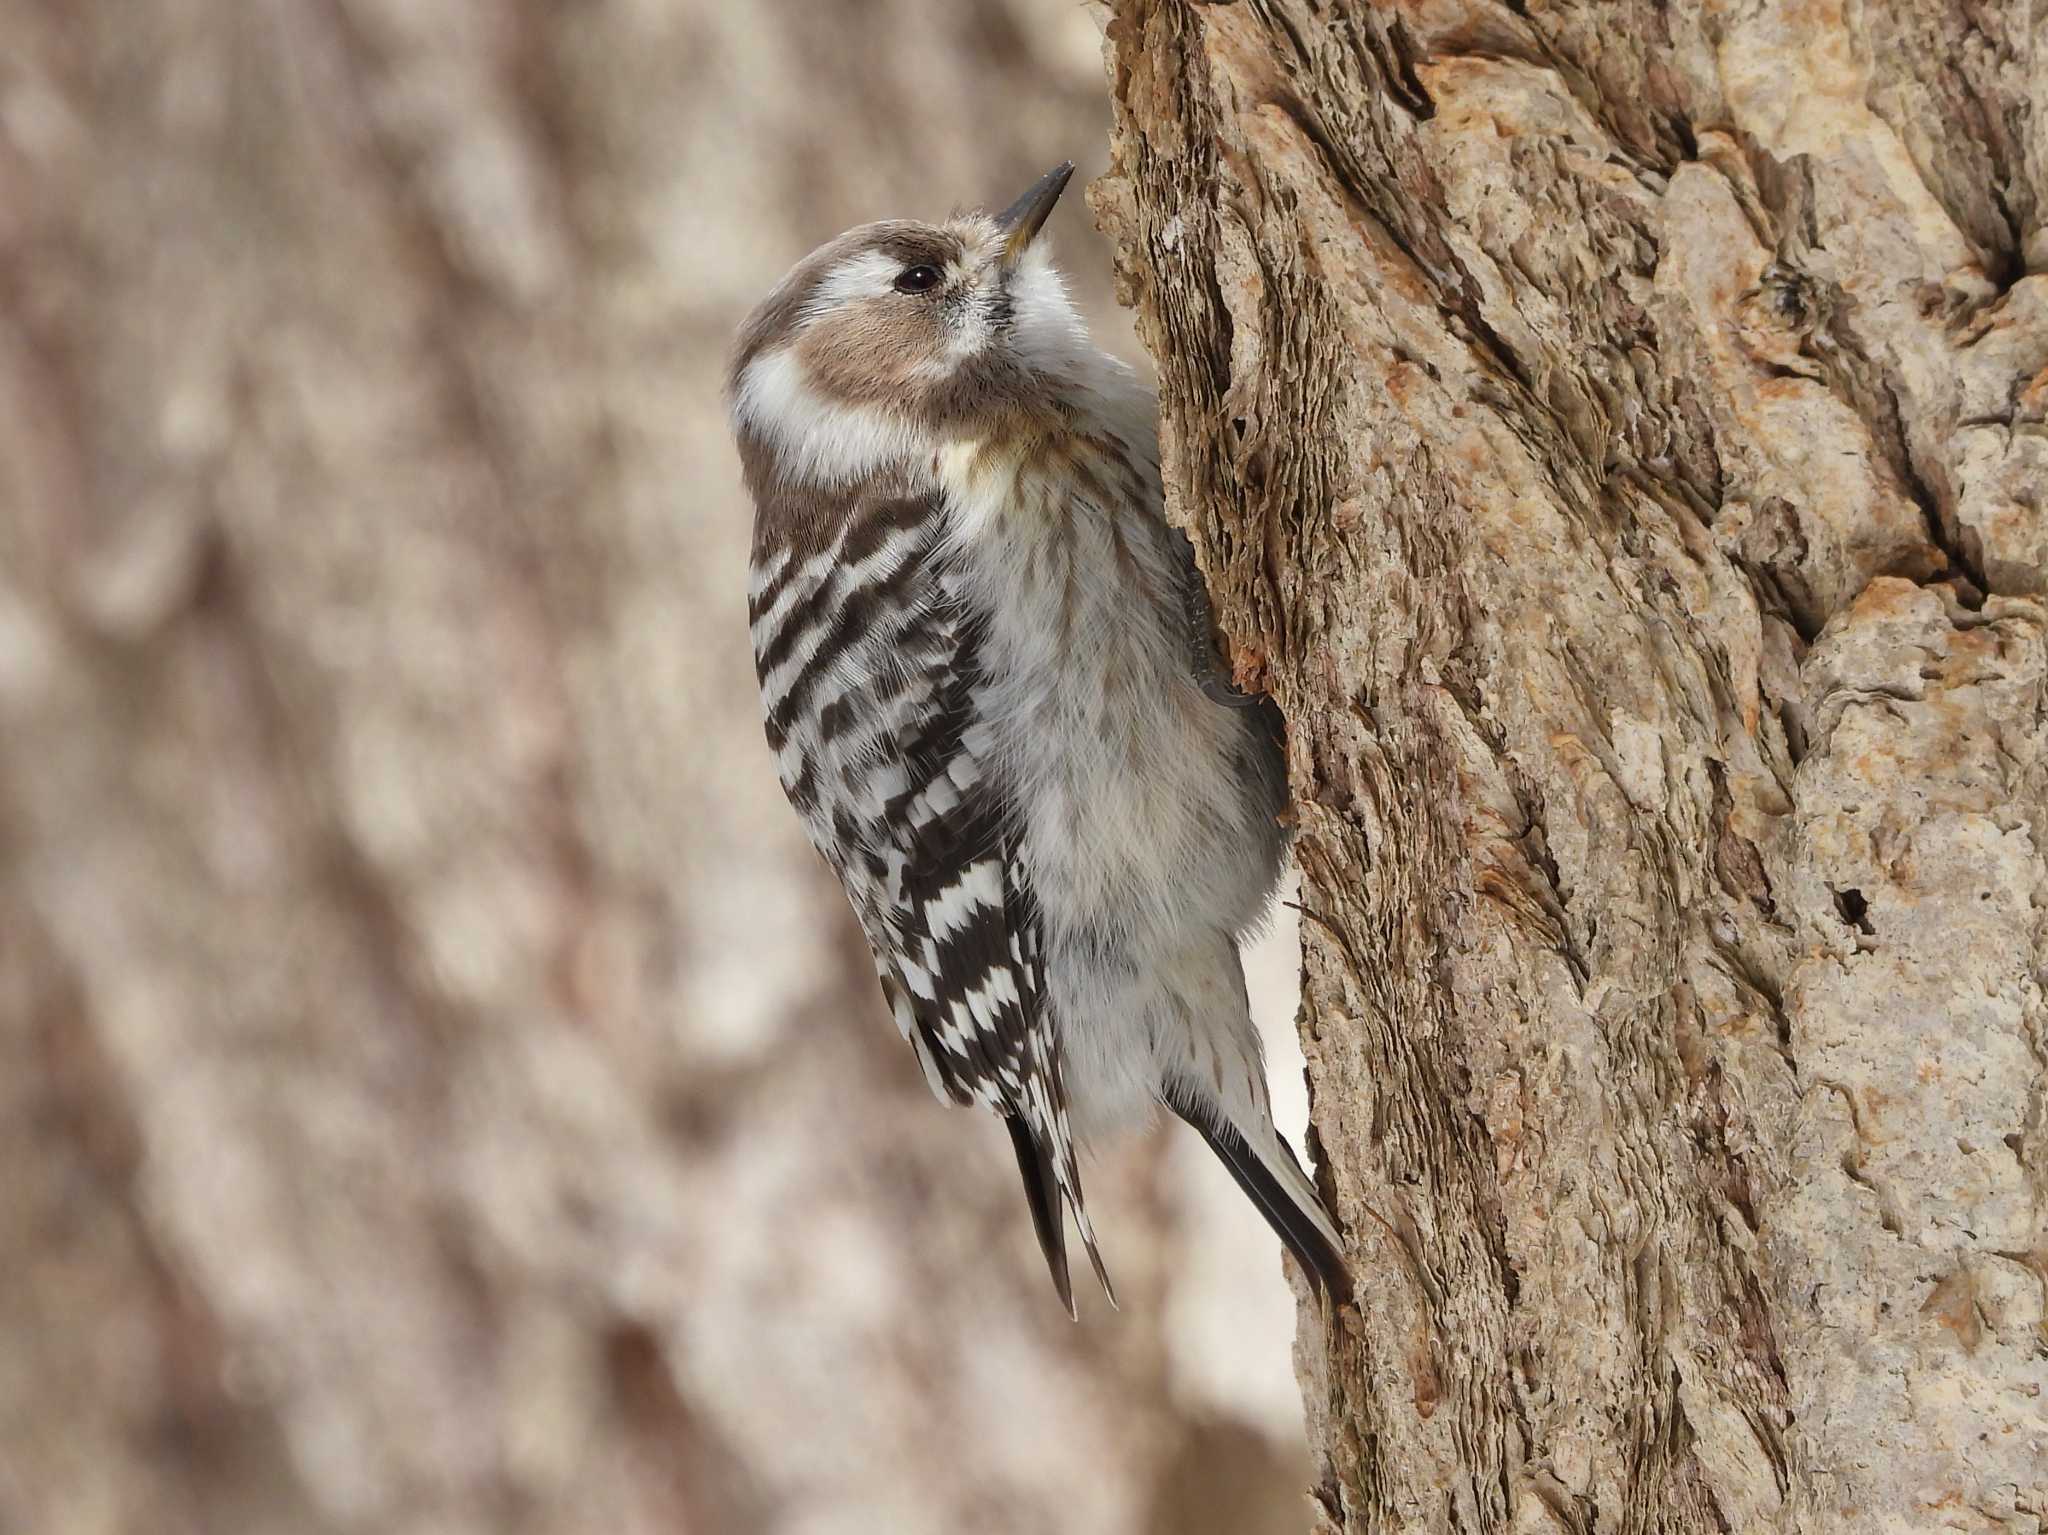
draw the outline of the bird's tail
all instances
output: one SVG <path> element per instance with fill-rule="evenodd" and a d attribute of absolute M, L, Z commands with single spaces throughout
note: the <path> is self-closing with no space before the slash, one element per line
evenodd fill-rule
<path fill-rule="evenodd" d="M 1004 1118 L 1011 1136 L 1034 1227 L 1059 1300 L 1070 1316 L 1078 1318 L 1067 1261 L 1065 1223 L 1066 1209 L 1071 1207 L 1096 1276 L 1112 1308 L 1118 1304 L 1085 1210 L 1077 1177 L 1069 1194 L 1051 1146 L 1022 1113 L 1011 1113 Z"/>
<path fill-rule="evenodd" d="M 1067 1263 L 1064 1213 L 1070 1208 L 1096 1276 L 1112 1309 L 1118 1304 L 1085 1208 L 1056 1051 L 1042 1036 L 1032 1041 L 1025 1093 L 1004 1112 L 1035 1230 L 1058 1296 L 1071 1317 L 1078 1317 Z"/>
<path fill-rule="evenodd" d="M 1250 1136 L 1212 1104 L 1179 1086 L 1166 1095 L 1167 1105 L 1203 1137 L 1320 1291 L 1339 1303 L 1351 1299 L 1351 1280 L 1338 1230 L 1292 1150 L 1267 1119 Z"/>

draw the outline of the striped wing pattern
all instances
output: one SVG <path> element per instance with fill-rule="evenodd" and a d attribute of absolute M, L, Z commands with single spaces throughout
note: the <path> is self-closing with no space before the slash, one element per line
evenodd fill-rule
<path fill-rule="evenodd" d="M 993 1109 L 1008 1120 L 1039 1238 L 1062 1300 L 1072 1310 L 1061 1204 L 1072 1210 L 1096 1271 L 1109 1290 L 1082 1200 L 1045 983 L 1039 918 L 1004 810 L 994 763 L 994 737 L 983 713 L 978 626 L 940 554 L 943 512 L 929 497 L 856 501 L 833 541 L 806 559 L 786 547 L 757 549 L 749 607 L 768 736 L 783 784 L 817 848 L 837 872 L 872 947 L 885 998 L 936 1095 Z"/>

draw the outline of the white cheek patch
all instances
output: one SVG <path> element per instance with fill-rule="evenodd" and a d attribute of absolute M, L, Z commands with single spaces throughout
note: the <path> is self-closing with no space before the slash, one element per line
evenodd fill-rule
<path fill-rule="evenodd" d="M 785 346 L 757 357 L 744 369 L 735 393 L 734 416 L 737 427 L 754 433 L 772 447 L 786 475 L 819 485 L 843 484 L 928 452 L 925 434 L 905 419 L 873 407 L 826 400 L 809 385 L 792 349 Z"/>
<path fill-rule="evenodd" d="M 821 278 L 801 310 L 800 323 L 805 326 L 843 304 L 889 295 L 903 263 L 881 251 L 865 251 L 840 262 Z"/>

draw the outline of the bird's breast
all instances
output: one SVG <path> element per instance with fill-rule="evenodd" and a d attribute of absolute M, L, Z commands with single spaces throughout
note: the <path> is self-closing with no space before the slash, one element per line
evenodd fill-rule
<path fill-rule="evenodd" d="M 984 622 L 984 711 L 997 729 L 999 753 L 1042 910 L 1052 928 L 1105 936 L 1129 950 L 1182 942 L 1190 919 L 1235 929 L 1262 900 L 1279 855 L 1270 809 L 1247 790 L 1248 720 L 1207 700 L 1190 674 L 1177 564 L 1184 547 L 1164 522 L 1150 464 L 1024 458 L 1010 475 L 994 474 L 986 455 L 945 479 L 959 557 Z"/>

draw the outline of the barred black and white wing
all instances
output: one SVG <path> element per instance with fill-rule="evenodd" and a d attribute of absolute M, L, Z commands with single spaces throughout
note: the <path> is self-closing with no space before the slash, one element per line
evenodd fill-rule
<path fill-rule="evenodd" d="M 750 612 L 769 740 L 783 784 L 817 848 L 835 868 L 869 940 L 885 996 L 936 1095 L 998 1112 L 1008 1124 L 1040 1243 L 1062 1302 L 1073 1312 L 1062 1206 L 1071 1209 L 1098 1277 L 1114 1302 L 1084 1207 L 1067 1115 L 1056 1027 L 1047 1003 L 1039 920 L 1004 802 L 992 730 L 985 716 L 978 622 L 940 556 L 942 509 L 930 498 L 873 498 L 844 507 L 834 536 L 806 558 L 787 546 L 757 546 Z"/>

